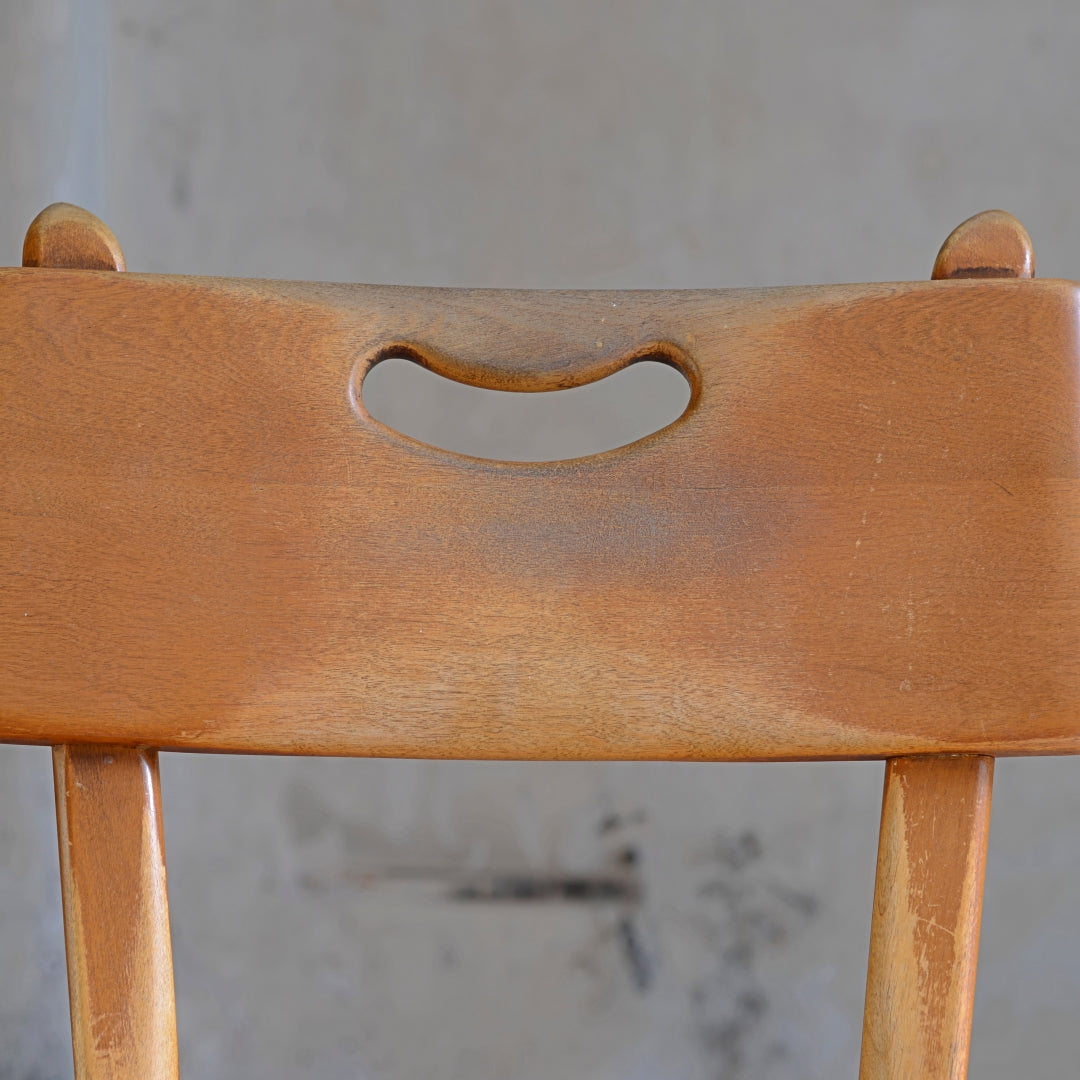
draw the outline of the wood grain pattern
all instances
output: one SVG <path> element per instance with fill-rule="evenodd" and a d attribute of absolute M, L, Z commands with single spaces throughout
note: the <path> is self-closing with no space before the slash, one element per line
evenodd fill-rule
<path fill-rule="evenodd" d="M 993 758 L 977 756 L 893 759 L 887 762 L 871 940 L 860 1080 L 963 1080 L 967 1070 L 992 788 Z"/>
<path fill-rule="evenodd" d="M 1022 224 L 1010 214 L 993 209 L 973 216 L 956 228 L 946 240 L 939 252 L 933 268 L 932 280 L 964 278 L 1034 278 L 1034 254 L 1031 239 Z"/>
<path fill-rule="evenodd" d="M 890 756 L 929 752 L 1055 753 L 1080 751 L 1080 414 L 1077 286 L 1064 281 L 986 280 L 722 292 L 544 293 L 314 285 L 35 270 L 0 270 L 0 739 L 31 742 L 92 741 L 204 750 L 440 757 L 742 759 Z M 680 366 L 694 387 L 687 413 L 672 426 L 618 451 L 558 464 L 488 462 L 431 449 L 380 426 L 362 409 L 361 377 L 381 357 L 404 354 L 462 382 L 531 391 L 582 384 L 648 355 Z"/>
<path fill-rule="evenodd" d="M 95 216 L 77 206 L 66 203 L 54 203 L 42 211 L 30 225 L 24 240 L 22 266 L 27 267 L 42 267 L 125 271 L 125 262 L 119 242 L 109 228 Z"/>
<path fill-rule="evenodd" d="M 178 1076 L 175 1010 L 157 752 L 119 747 L 58 746 L 54 748 L 54 771 L 76 1080 L 175 1080 Z"/>

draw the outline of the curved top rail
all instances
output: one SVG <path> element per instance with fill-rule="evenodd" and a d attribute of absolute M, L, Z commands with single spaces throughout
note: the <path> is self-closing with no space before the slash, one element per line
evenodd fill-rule
<path fill-rule="evenodd" d="M 653 292 L 535 292 L 320 285 L 15 268 L 0 276 L 0 739 L 33 742 L 100 741 L 207 750 L 419 756 L 723 759 L 887 756 L 923 752 L 1036 753 L 1080 751 L 1080 488 L 1077 285 L 1049 280 L 984 280 L 735 291 Z M 392 352 L 474 386 L 534 391 L 581 385 L 646 356 L 677 365 L 692 383 L 692 404 L 677 422 L 637 443 L 588 458 L 552 463 L 504 463 L 461 457 L 401 437 L 368 418 L 354 393 L 368 366 Z"/>

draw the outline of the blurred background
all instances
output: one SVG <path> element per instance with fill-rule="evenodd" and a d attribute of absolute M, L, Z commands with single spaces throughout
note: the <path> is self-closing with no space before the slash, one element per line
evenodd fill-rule
<path fill-rule="evenodd" d="M 134 270 L 412 284 L 541 287 L 705 287 L 927 278 L 939 244 L 960 220 L 992 206 L 1016 213 L 1034 238 L 1039 276 L 1080 277 L 1080 4 L 1042 0 L 999 2 L 587 0 L 305 0 L 18 0 L 0 5 L 0 261 L 17 265 L 27 223 L 56 199 L 82 204 L 112 225 Z M 797 765 L 549 764 L 294 760 L 164 755 L 162 767 L 183 1072 L 195 1078 L 710 1080 L 856 1077 L 882 774 L 881 763 Z M 1080 1050 L 1080 761 L 1001 760 L 997 774 L 971 1071 L 974 1080 L 1071 1076 Z M 0 747 L 0 1080 L 48 1080 L 72 1076 L 50 762 L 47 749 Z M 543 424 L 565 455 L 624 441 L 672 418 L 682 389 L 665 381 L 613 387 Z M 486 400 L 458 406 L 442 387 L 384 380 L 372 393 L 417 433 L 446 442 L 462 409 L 471 448 L 497 456 L 537 433 Z"/>

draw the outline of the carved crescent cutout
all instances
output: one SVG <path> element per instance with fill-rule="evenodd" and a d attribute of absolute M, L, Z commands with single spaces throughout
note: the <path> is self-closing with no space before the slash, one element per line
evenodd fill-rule
<path fill-rule="evenodd" d="M 379 349 L 374 358 L 356 364 L 350 384 L 350 395 L 356 412 L 367 422 L 373 422 L 424 447 L 499 462 L 555 462 L 587 457 L 633 444 L 664 431 L 688 412 L 693 386 L 684 354 L 668 343 L 574 372 L 557 391 L 550 388 L 551 378 L 517 377 L 513 393 L 505 390 L 505 373 L 461 364 L 410 344 Z"/>

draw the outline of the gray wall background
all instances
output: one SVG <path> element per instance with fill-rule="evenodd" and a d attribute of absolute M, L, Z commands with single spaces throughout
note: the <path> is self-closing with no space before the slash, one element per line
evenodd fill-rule
<path fill-rule="evenodd" d="M 750 2 L 330 0 L 44 0 L 0 5 L 0 261 L 18 263 L 25 226 L 52 199 L 79 201 L 111 223 L 134 270 L 455 285 L 558 287 L 681 287 L 924 278 L 949 229 L 973 212 L 998 205 L 1018 215 L 1034 236 L 1039 276 L 1080 277 L 1079 6 L 1071 2 Z M 519 764 L 247 759 L 168 755 L 162 763 L 183 1071 L 188 1078 L 587 1078 L 591 1080 L 830 1078 L 856 1075 L 882 765 Z M 971 1075 L 978 1080 L 1073 1075 L 1080 1050 L 1080 838 L 1080 763 L 1068 759 L 998 763 Z M 49 756 L 45 749 L 0 747 L 0 1080 L 45 1080 L 72 1075 Z M 569 446 L 654 421 L 661 402 L 639 386 L 556 421 Z M 438 391 L 385 387 L 386 401 L 441 438 L 448 408 Z M 495 454 L 512 428 L 482 403 L 469 412 L 471 437 Z M 567 881 L 614 882 L 614 897 L 590 901 L 568 897 Z M 549 899 L 497 899 L 533 889 Z"/>

